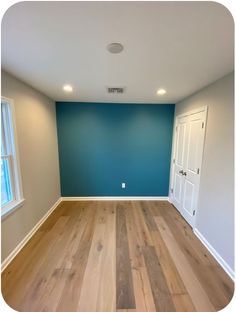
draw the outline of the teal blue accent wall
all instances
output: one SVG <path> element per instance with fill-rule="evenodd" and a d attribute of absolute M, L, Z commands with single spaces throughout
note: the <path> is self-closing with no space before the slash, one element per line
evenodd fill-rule
<path fill-rule="evenodd" d="M 119 104 L 97 103 L 56 102 L 58 137 L 62 196 L 168 196 L 172 136 L 174 111 L 174 104 Z M 121 182 L 126 182 L 126 189 L 121 188 Z"/>

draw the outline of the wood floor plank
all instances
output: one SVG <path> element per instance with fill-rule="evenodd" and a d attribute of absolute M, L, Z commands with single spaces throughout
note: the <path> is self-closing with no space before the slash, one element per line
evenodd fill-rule
<path fill-rule="evenodd" d="M 106 202 L 102 205 L 105 207 L 107 214 L 107 219 L 105 233 L 105 238 L 104 242 L 102 263 L 101 270 L 101 276 L 99 282 L 98 289 L 99 289 L 97 302 L 96 307 L 96 312 L 116 312 L 116 203 L 108 203 Z"/>
<path fill-rule="evenodd" d="M 143 252 L 145 260 L 147 270 L 150 282 L 154 300 L 155 306 L 157 311 L 170 312 L 176 311 L 175 310 L 171 295 L 169 290 L 163 273 L 157 256 L 155 250 L 156 249 L 152 246 L 144 246 L 143 248 Z"/>
<path fill-rule="evenodd" d="M 58 302 L 61 298 L 62 292 L 64 288 L 66 282 L 69 277 L 70 279 L 73 274 L 70 269 L 55 269 L 55 270 L 48 280 L 45 284 L 43 280 L 44 286 L 40 296 L 32 297 L 32 300 L 35 300 L 35 302 L 32 302 L 28 305 L 19 308 L 23 311 L 28 311 L 47 312 L 45 311 L 55 312 L 57 308 L 58 304 Z"/>
<path fill-rule="evenodd" d="M 128 241 L 130 254 L 130 258 L 132 271 L 132 276 L 134 289 L 134 293 L 136 305 L 136 311 L 149 312 L 154 312 L 156 311 L 150 284 L 145 266 L 144 259 L 142 253 L 142 248 L 141 243 L 136 234 L 136 225 L 134 219 L 133 213 L 131 207 L 131 202 L 126 204 L 127 209 L 125 211 L 126 220 L 128 237 Z"/>
<path fill-rule="evenodd" d="M 143 290 L 145 305 L 147 312 L 155 312 L 156 310 L 153 295 L 150 282 L 148 275 L 148 273 L 146 267 L 143 267 L 139 268 L 142 283 L 141 286 Z M 139 311 L 141 311 L 140 309 Z"/>
<path fill-rule="evenodd" d="M 96 212 L 96 208 L 92 205 L 87 203 L 80 203 L 79 207 L 80 209 L 78 212 L 78 206 L 75 206 L 75 210 L 71 211 L 70 218 L 70 222 L 68 222 L 68 231 L 66 234 L 68 238 L 64 246 L 64 253 L 62 252 L 60 257 L 55 264 L 55 269 L 71 269 L 73 262 L 83 234 L 86 226 L 91 220 L 91 213 Z"/>
<path fill-rule="evenodd" d="M 134 296 L 132 276 L 130 260 L 127 232 L 125 213 L 125 208 L 122 204 L 118 204 L 116 210 L 116 309 L 135 309 L 135 301 Z"/>
<path fill-rule="evenodd" d="M 134 293 L 136 306 L 136 310 L 139 311 L 147 312 L 146 302 L 145 297 L 143 286 L 143 283 L 141 275 L 140 268 L 136 268 L 138 269 L 132 269 L 132 276 L 134 288 Z"/>
<path fill-rule="evenodd" d="M 145 265 L 143 256 L 142 251 L 143 241 L 141 237 L 140 239 L 140 235 L 137 235 L 137 225 L 135 221 L 134 214 L 135 213 L 132 209 L 132 205 L 131 203 L 127 203 L 126 205 L 127 209 L 125 211 L 126 222 L 127 228 L 128 240 L 130 255 L 130 257 L 132 269 L 135 268 L 144 267 Z"/>
<path fill-rule="evenodd" d="M 189 295 L 187 294 L 173 294 L 172 297 L 176 311 L 177 312 L 196 312 L 196 310 Z"/>
<path fill-rule="evenodd" d="M 60 299 L 57 306 L 56 312 L 73 311 L 77 311 L 77 308 L 80 296 L 81 288 L 90 250 L 92 242 L 94 231 L 96 214 L 96 210 L 94 206 L 89 212 L 90 216 L 89 220 L 86 224 L 84 231 L 77 249 L 73 259 L 71 270 L 71 275 L 67 279 Z"/>
<path fill-rule="evenodd" d="M 227 303 L 225 301 L 223 304 L 225 307 L 230 300 L 231 300 L 234 294 L 234 284 L 232 280 L 224 271 L 219 265 L 216 265 L 210 268 L 215 279 L 214 282 L 215 284 L 220 285 L 220 287 L 222 291 L 227 299 Z M 211 288 L 214 289 L 214 285 L 213 288 L 211 283 Z"/>
<path fill-rule="evenodd" d="M 167 209 L 166 217 L 164 217 L 165 220 L 169 220 L 166 222 L 172 221 L 172 226 L 171 228 L 177 229 L 178 237 L 182 237 L 182 242 L 185 242 L 185 246 L 187 246 L 191 247 L 191 252 L 194 251 L 194 254 L 199 263 L 201 263 L 207 265 L 215 265 L 216 261 L 215 260 L 203 245 L 196 237 L 193 233 L 192 229 L 182 217 L 179 212 L 175 209 Z"/>
<path fill-rule="evenodd" d="M 187 242 L 185 237 L 183 234 L 178 228 L 172 218 L 167 215 L 163 216 L 163 217 L 165 221 L 171 229 L 172 232 L 175 237 L 178 244 L 184 254 L 189 261 L 192 267 L 197 267 L 203 261 L 205 265 L 210 265 L 209 261 L 201 256 L 197 250 L 190 244 Z"/>
<path fill-rule="evenodd" d="M 42 241 L 45 236 L 45 232 L 41 231 L 37 231 L 32 238 L 21 251 L 13 260 L 2 273 L 2 290 L 3 296 L 9 300 L 9 296 L 12 295 L 12 289 L 14 292 L 14 286 L 17 288 L 16 284 L 20 282 L 24 275 L 24 273 L 27 268 L 27 264 L 29 265 L 34 257 L 35 254 L 37 250 L 40 250 L 40 246 L 42 245 Z M 21 268 L 23 263 L 23 267 L 22 270 L 18 270 L 21 265 Z"/>
<path fill-rule="evenodd" d="M 15 310 L 21 312 L 96 312 L 166 312 L 213 312 L 224 308 L 232 298 L 234 287 L 233 282 L 194 234 L 191 228 L 171 204 L 166 201 L 69 201 L 62 203 L 58 206 L 30 240 L 2 273 L 2 293 L 6 302 Z"/>
<path fill-rule="evenodd" d="M 160 234 L 159 230 L 155 231 L 152 231 L 152 235 L 156 252 L 162 269 L 164 275 L 169 289 L 171 294 L 183 294 L 187 293 L 187 291 L 185 287 L 181 277 L 168 250 L 166 245 Z"/>
<path fill-rule="evenodd" d="M 152 246 L 153 244 L 151 235 L 147 225 L 144 219 L 143 214 L 141 208 L 141 202 L 139 201 L 135 202 L 131 202 L 132 209 L 134 218 L 136 225 L 136 231 L 139 236 L 141 243 L 142 246 L 146 245 L 148 246 Z"/>
<path fill-rule="evenodd" d="M 155 304 L 154 301 L 151 287 L 146 268 L 144 267 L 141 267 L 137 268 L 132 268 L 132 275 L 134 288 L 134 292 L 136 305 L 136 311 L 139 312 L 156 312 Z"/>
<path fill-rule="evenodd" d="M 145 221 L 148 227 L 149 231 L 153 231 L 157 230 L 157 227 L 153 217 L 150 211 L 150 202 L 142 201 L 141 203 L 141 207 L 144 218 Z"/>
<path fill-rule="evenodd" d="M 166 213 L 166 209 L 167 211 L 168 207 L 166 207 L 166 201 L 150 201 L 149 204 L 149 210 L 153 216 L 162 216 Z"/>
<path fill-rule="evenodd" d="M 213 266 L 206 266 L 202 264 L 199 264 L 197 272 L 197 274 L 195 273 L 203 288 L 207 294 L 211 302 L 216 309 L 218 311 L 224 308 L 231 299 L 233 294 L 232 293 L 232 292 L 227 285 L 231 282 L 232 285 L 232 281 L 229 281 L 229 276 L 226 283 L 224 283 L 220 278 L 220 272 L 217 271 L 219 267 Z"/>
<path fill-rule="evenodd" d="M 82 285 L 80 297 L 77 310 L 85 312 L 95 312 L 98 298 L 99 288 L 99 284 L 101 276 L 102 270 L 101 272 L 103 257 L 104 259 L 104 247 L 106 243 L 106 229 L 107 221 L 108 217 L 106 212 L 103 208 L 101 202 L 97 209 L 97 214 L 93 238 L 90 250 L 85 272 Z M 93 298 L 93 300 L 88 300 L 89 298 Z"/>
<path fill-rule="evenodd" d="M 52 213 L 41 226 L 40 229 L 41 231 L 45 231 L 46 232 L 51 230 L 57 220 L 58 219 L 63 216 L 67 216 L 69 215 L 68 211 L 70 208 L 74 206 L 71 202 L 61 202 L 57 208 Z"/>
<path fill-rule="evenodd" d="M 189 263 L 175 240 L 174 236 L 172 234 L 163 218 L 164 217 L 155 217 L 156 222 L 159 230 L 174 261 L 177 268 L 180 273 L 186 288 L 188 292 L 197 311 L 210 312 L 216 311 L 209 299 L 206 293 L 197 278 Z"/>

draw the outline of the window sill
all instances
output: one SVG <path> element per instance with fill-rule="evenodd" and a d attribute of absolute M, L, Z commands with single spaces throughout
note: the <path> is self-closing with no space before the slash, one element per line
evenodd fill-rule
<path fill-rule="evenodd" d="M 1 219 L 2 221 L 11 214 L 19 208 L 22 207 L 25 201 L 25 199 L 22 199 L 18 200 L 8 204 L 6 207 L 2 208 Z"/>

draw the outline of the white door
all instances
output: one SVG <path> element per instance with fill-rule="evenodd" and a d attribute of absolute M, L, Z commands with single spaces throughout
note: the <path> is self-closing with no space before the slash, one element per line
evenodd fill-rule
<path fill-rule="evenodd" d="M 185 117 L 178 118 L 178 122 L 176 127 L 175 146 L 175 154 L 173 172 L 173 186 L 172 190 L 173 192 L 172 197 L 173 203 L 180 212 L 181 212 L 182 201 L 183 193 L 183 184 L 184 180 L 182 175 L 184 171 L 185 150 L 185 146 L 187 131 L 187 125 L 188 117 L 183 116 Z"/>
<path fill-rule="evenodd" d="M 173 164 L 172 171 L 173 172 L 172 179 L 171 197 L 173 203 L 190 225 L 193 227 L 196 213 L 200 179 L 201 166 L 204 144 L 206 118 L 207 108 L 202 109 L 182 116 L 176 117 L 176 127 Z"/>

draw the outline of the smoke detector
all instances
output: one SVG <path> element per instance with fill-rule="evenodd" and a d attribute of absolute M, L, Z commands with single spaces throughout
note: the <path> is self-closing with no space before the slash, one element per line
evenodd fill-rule
<path fill-rule="evenodd" d="M 122 51 L 124 48 L 122 44 L 120 43 L 111 43 L 107 45 L 107 49 L 110 53 L 115 54 L 122 52 Z"/>

